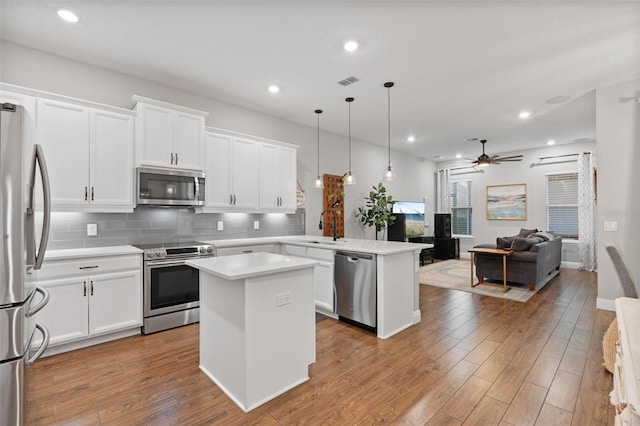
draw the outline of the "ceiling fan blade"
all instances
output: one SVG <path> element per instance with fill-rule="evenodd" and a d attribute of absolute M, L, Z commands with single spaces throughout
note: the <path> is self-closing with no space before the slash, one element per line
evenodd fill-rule
<path fill-rule="evenodd" d="M 499 155 L 494 155 L 489 157 L 489 161 L 493 161 L 498 159 L 499 157 Z"/>
<path fill-rule="evenodd" d="M 520 161 L 524 158 L 523 157 L 522 155 L 513 155 L 515 156 L 501 157 L 497 159 L 500 161 Z"/>

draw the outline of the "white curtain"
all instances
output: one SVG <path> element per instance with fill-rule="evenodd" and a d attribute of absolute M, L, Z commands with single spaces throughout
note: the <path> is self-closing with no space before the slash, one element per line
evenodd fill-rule
<path fill-rule="evenodd" d="M 444 169 L 437 172 L 437 207 L 438 213 L 451 213 L 451 203 L 450 184 L 449 180 L 450 176 L 450 169 Z"/>
<path fill-rule="evenodd" d="M 596 216 L 595 177 L 594 175 L 596 158 L 594 153 L 580 153 L 578 159 L 578 229 L 579 233 L 578 252 L 581 265 L 580 269 L 591 271 L 597 270 L 596 237 L 597 232 L 596 223 Z"/>

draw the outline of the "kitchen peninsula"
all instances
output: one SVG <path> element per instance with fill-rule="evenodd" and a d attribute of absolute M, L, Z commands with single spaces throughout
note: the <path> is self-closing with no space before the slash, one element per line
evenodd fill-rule
<path fill-rule="evenodd" d="M 313 294 L 313 268 L 318 262 L 302 258 L 269 253 L 251 253 L 228 256 L 189 260 L 185 263 L 200 270 L 200 368 L 242 409 L 247 412 L 309 379 L 308 366 L 315 361 L 315 320 Z"/>

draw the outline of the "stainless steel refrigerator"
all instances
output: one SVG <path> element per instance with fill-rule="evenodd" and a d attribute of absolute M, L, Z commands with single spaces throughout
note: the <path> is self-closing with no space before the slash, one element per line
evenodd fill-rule
<path fill-rule="evenodd" d="M 0 425 L 20 425 L 25 423 L 24 402 L 24 368 L 35 361 L 45 350 L 49 341 L 49 333 L 45 327 L 34 322 L 33 317 L 50 299 L 45 289 L 37 287 L 36 274 L 42 263 L 48 238 L 50 203 L 48 177 L 41 147 L 37 145 L 33 146 L 24 142 L 22 136 L 24 112 L 22 106 L 6 103 L 0 105 L 0 278 Z M 36 211 L 44 213 L 38 247 L 36 247 Z M 35 200 L 36 180 L 42 184 L 43 201 Z M 31 348 L 34 341 L 40 341 L 38 348 Z"/>

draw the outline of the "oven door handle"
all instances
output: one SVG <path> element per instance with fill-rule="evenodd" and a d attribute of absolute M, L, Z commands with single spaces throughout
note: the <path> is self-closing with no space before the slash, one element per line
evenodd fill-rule
<path fill-rule="evenodd" d="M 161 260 L 147 261 L 145 262 L 145 266 L 150 267 L 158 267 L 175 266 L 184 265 L 186 259 L 177 260 L 173 259 L 171 260 Z"/>

